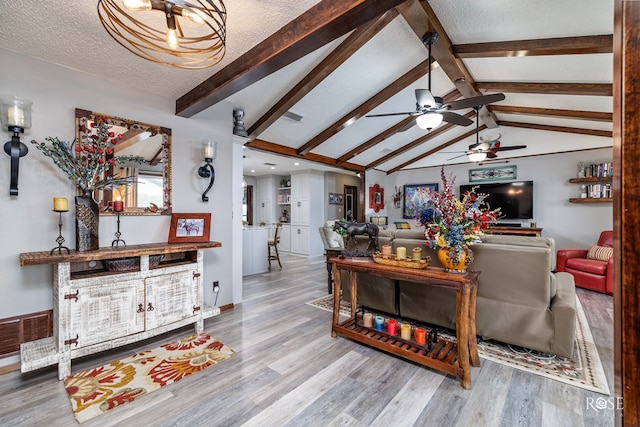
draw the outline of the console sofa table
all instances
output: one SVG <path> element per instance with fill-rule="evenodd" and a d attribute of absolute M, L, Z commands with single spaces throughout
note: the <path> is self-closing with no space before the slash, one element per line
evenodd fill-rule
<path fill-rule="evenodd" d="M 20 255 L 20 266 L 53 264 L 53 336 L 21 344 L 21 372 L 28 372 L 58 363 L 58 376 L 61 380 L 71 374 L 71 360 L 77 358 L 149 338 L 194 323 L 197 334 L 203 330 L 204 319 L 220 314 L 218 307 L 204 306 L 202 278 L 203 266 L 203 249 L 221 247 L 219 242 L 197 243 L 160 243 L 101 248 L 94 251 L 52 254 L 48 251 L 24 253 Z"/>
<path fill-rule="evenodd" d="M 378 264 L 373 261 L 353 261 L 346 258 L 332 258 L 335 283 L 341 283 L 340 272 L 345 270 L 350 272 L 351 303 L 351 317 L 340 324 L 339 320 L 340 292 L 334 292 L 334 304 L 332 328 L 332 338 L 339 334 L 387 352 L 455 376 L 460 379 L 461 386 L 466 389 L 471 389 L 470 362 L 473 367 L 480 367 L 479 356 L 476 341 L 476 326 L 475 321 L 477 286 L 477 278 L 481 272 L 469 271 L 463 274 L 447 273 L 441 268 L 412 269 Z M 356 324 L 355 318 L 357 307 L 357 273 L 364 273 L 392 279 L 412 282 L 419 286 L 439 286 L 456 290 L 456 344 L 440 338 L 436 346 L 430 351 L 425 347 L 399 339 L 382 332 L 375 331 Z"/>
<path fill-rule="evenodd" d="M 513 235 L 524 236 L 541 237 L 542 228 L 511 227 L 501 226 L 491 226 L 487 230 L 483 231 L 487 234 Z"/>

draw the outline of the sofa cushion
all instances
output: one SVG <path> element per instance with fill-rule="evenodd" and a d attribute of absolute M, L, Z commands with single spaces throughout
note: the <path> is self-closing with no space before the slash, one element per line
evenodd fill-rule
<path fill-rule="evenodd" d="M 590 249 L 588 250 L 587 257 L 589 259 L 604 261 L 606 261 L 613 256 L 613 248 L 595 245 L 591 245 Z"/>
<path fill-rule="evenodd" d="M 566 268 L 569 269 L 577 270 L 602 276 L 606 275 L 607 266 L 607 262 L 593 259 L 583 258 L 571 258 L 566 261 Z"/>
<path fill-rule="evenodd" d="M 323 232 L 325 233 L 326 241 L 330 248 L 340 248 L 344 247 L 344 241 L 341 235 L 330 228 L 326 227 L 323 227 Z"/>

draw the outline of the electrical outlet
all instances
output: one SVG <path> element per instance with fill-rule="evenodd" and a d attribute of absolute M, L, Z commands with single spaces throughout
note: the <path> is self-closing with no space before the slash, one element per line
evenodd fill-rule
<path fill-rule="evenodd" d="M 220 281 L 214 281 L 213 284 L 213 291 L 214 293 L 218 293 L 220 289 L 219 282 Z"/>

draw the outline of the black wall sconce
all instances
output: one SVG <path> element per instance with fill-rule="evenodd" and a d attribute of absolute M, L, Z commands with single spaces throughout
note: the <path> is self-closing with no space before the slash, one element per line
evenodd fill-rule
<path fill-rule="evenodd" d="M 28 149 L 26 145 L 20 141 L 20 134 L 31 127 L 31 106 L 33 102 L 16 97 L 5 97 L 0 99 L 0 122 L 13 134 L 11 141 L 6 142 L 4 146 L 4 152 L 11 156 L 11 169 L 10 196 L 18 196 L 18 180 L 19 158 L 24 156 L 28 153 Z"/>
<path fill-rule="evenodd" d="M 208 186 L 202 195 L 202 202 L 208 202 L 209 200 L 207 194 L 211 189 L 215 179 L 215 172 L 212 163 L 216 156 L 217 142 L 212 140 L 207 140 L 203 145 L 204 158 L 205 164 L 198 169 L 198 175 L 203 178 L 209 178 L 210 180 Z"/>

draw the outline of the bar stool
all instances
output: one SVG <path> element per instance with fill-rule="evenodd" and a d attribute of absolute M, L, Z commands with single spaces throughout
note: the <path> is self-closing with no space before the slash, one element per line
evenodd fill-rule
<path fill-rule="evenodd" d="M 271 260 L 277 260 L 280 268 L 283 268 L 279 257 L 278 246 L 280 239 L 279 233 L 283 223 L 278 222 L 275 231 L 273 239 L 268 239 L 268 256 L 269 270 L 271 267 Z M 276 255 L 272 255 L 272 248 L 274 249 Z"/>

